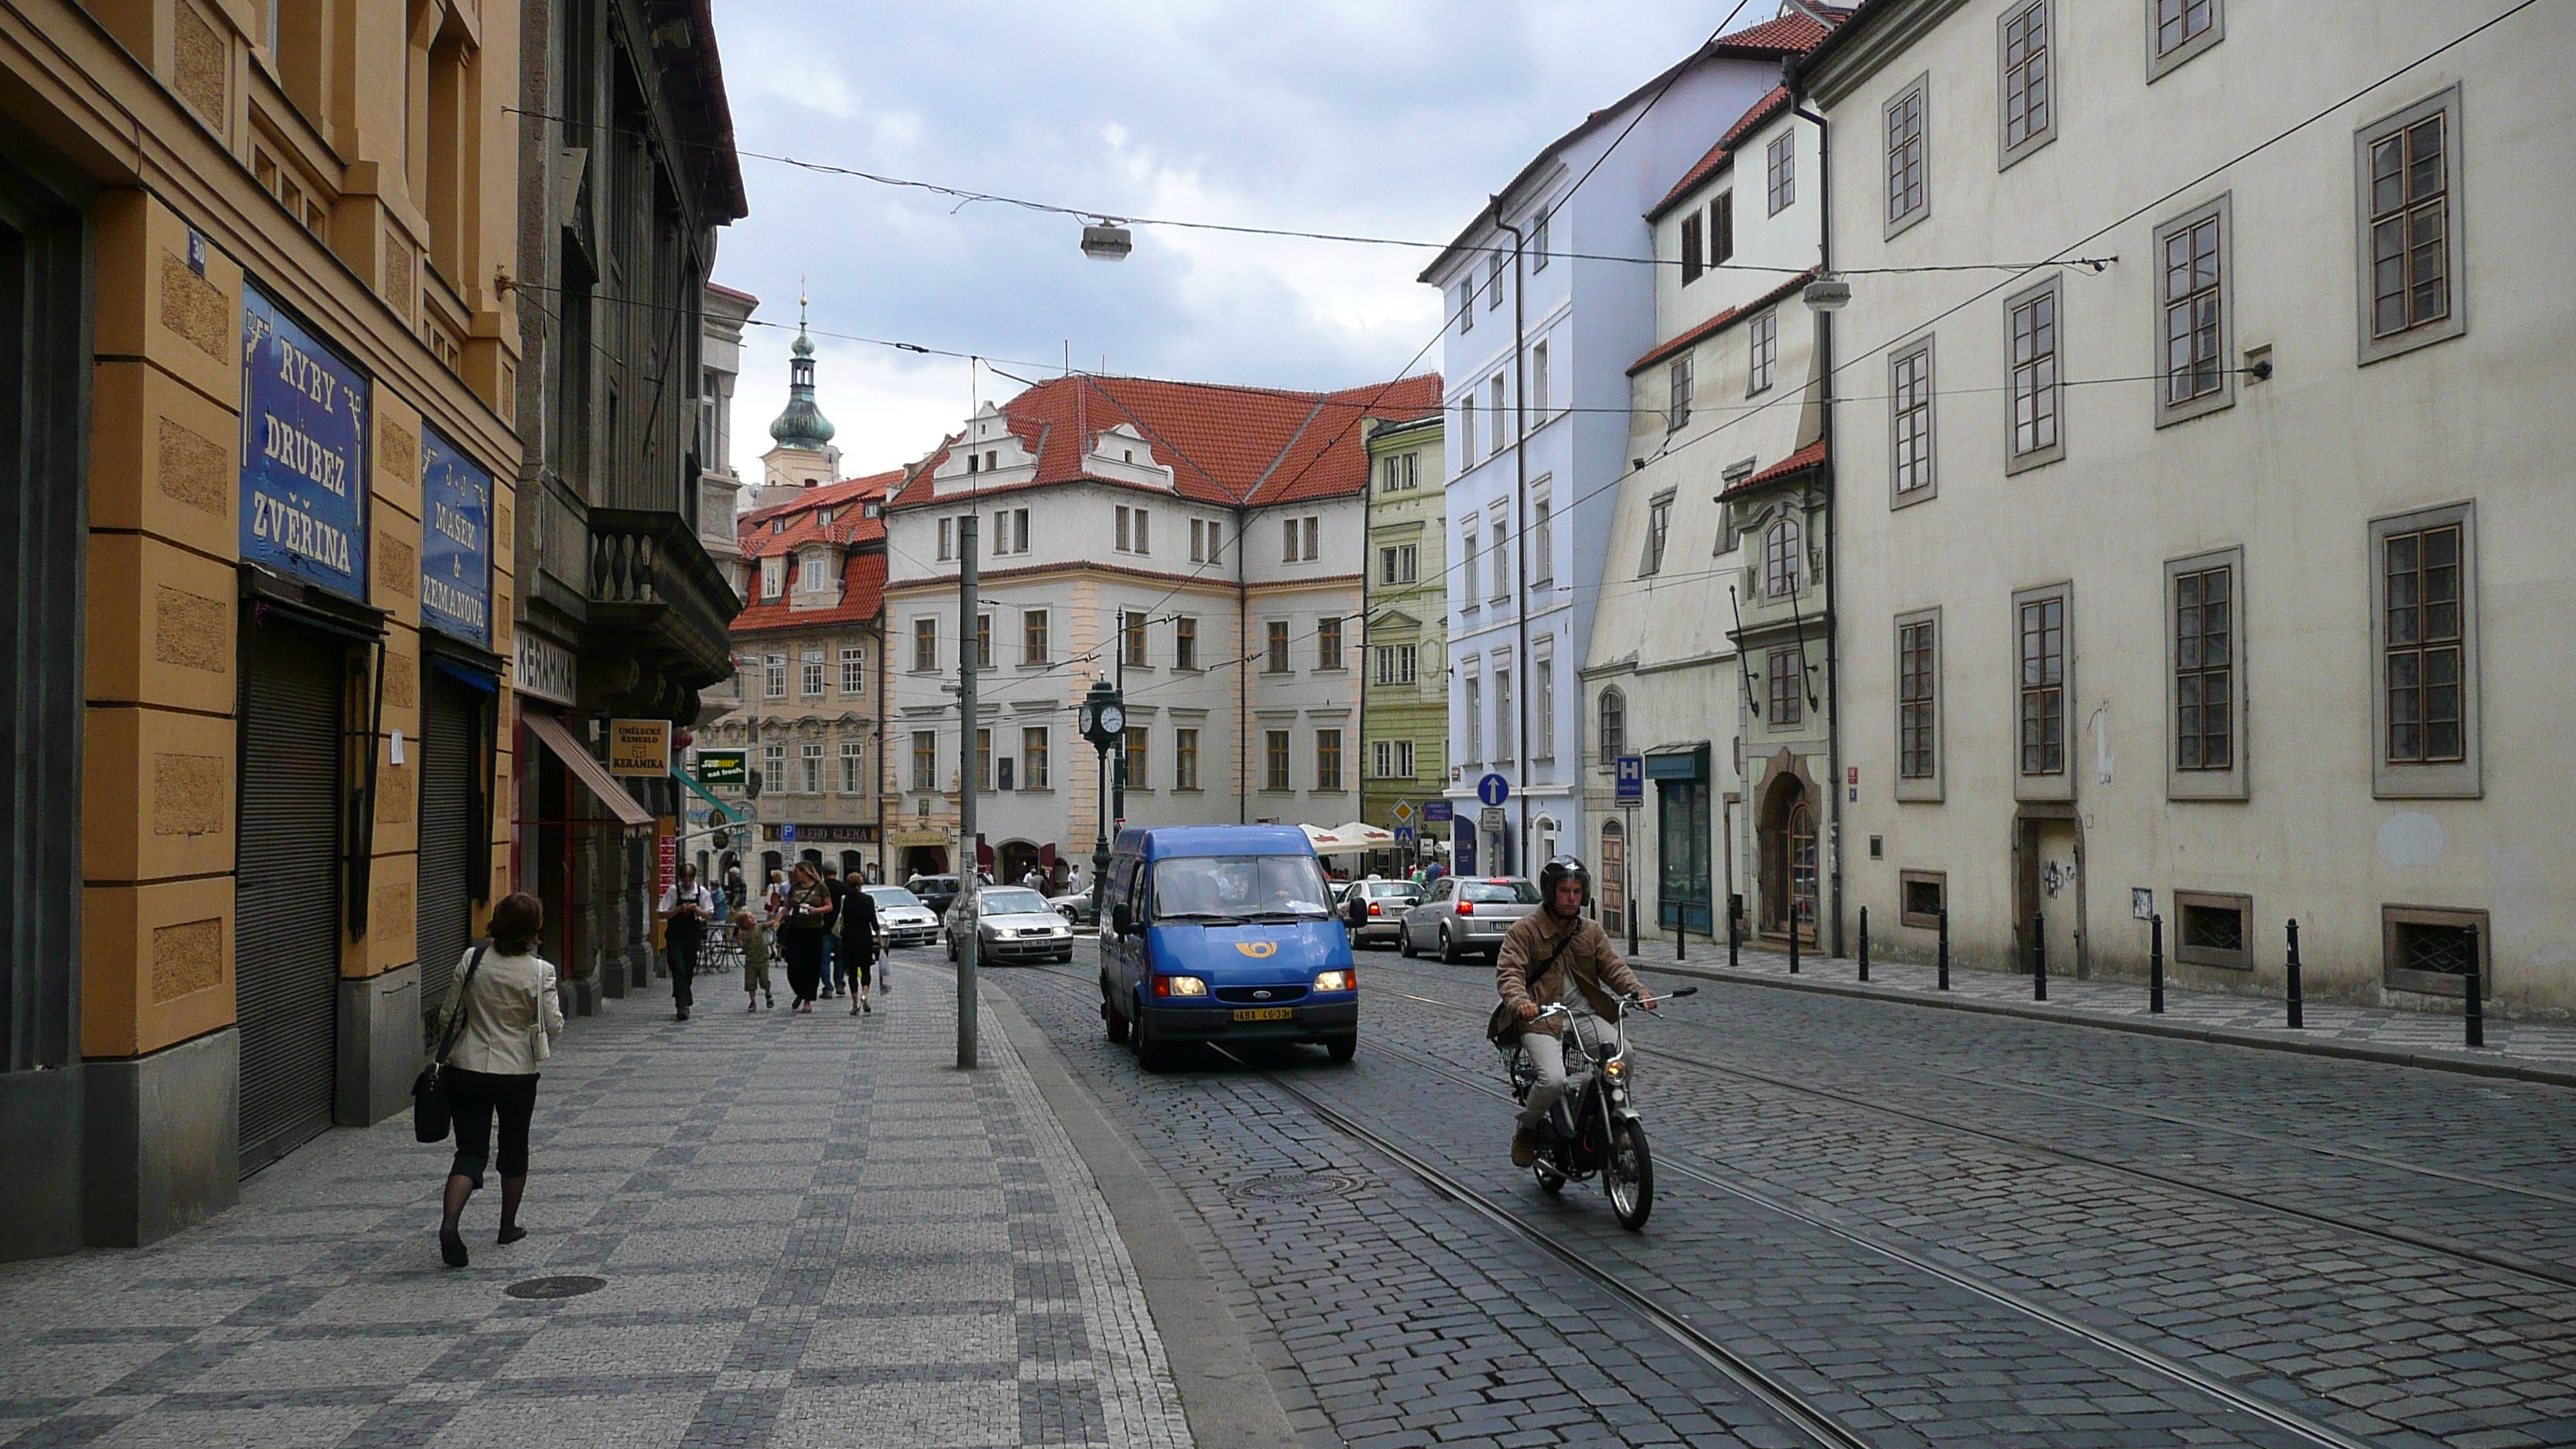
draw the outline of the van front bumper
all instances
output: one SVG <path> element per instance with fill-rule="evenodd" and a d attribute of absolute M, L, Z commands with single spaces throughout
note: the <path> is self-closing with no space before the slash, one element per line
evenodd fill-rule
<path fill-rule="evenodd" d="M 1283 1008 L 1291 1014 L 1284 1020 L 1236 1020 L 1236 1011 L 1257 1009 L 1229 1002 L 1207 1006 L 1176 1007 L 1157 1003 L 1147 1007 L 1145 1023 L 1154 1039 L 1164 1042 L 1317 1042 L 1356 1034 L 1358 1007 L 1356 997 L 1346 996 L 1339 1000 L 1302 1002 Z"/>

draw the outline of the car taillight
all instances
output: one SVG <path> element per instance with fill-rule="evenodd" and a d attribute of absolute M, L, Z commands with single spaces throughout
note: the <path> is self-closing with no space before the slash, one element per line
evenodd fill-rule
<path fill-rule="evenodd" d="M 1462 898 L 1457 905 L 1457 914 L 1461 916 L 1473 916 L 1473 903 Z"/>
<path fill-rule="evenodd" d="M 1377 916 L 1382 915 L 1382 908 L 1380 904 L 1372 901 L 1369 905 L 1368 914 L 1372 916 Z"/>

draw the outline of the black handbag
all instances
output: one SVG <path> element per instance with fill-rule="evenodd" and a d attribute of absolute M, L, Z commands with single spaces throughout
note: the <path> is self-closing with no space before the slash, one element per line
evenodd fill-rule
<path fill-rule="evenodd" d="M 445 1076 L 446 1061 L 465 1025 L 465 992 L 470 986 L 488 946 L 477 944 L 456 990 L 435 1054 L 416 1077 L 413 1087 L 415 1137 L 423 1145 L 444 1141 L 451 1131 L 451 1110 L 447 1095 Z"/>

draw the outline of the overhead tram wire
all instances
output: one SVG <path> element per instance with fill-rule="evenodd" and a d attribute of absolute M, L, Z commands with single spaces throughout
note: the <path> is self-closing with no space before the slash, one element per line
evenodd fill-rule
<path fill-rule="evenodd" d="M 1109 209 L 1076 207 L 873 172 L 862 169 L 733 147 L 733 155 L 812 172 L 861 180 L 888 188 L 915 190 L 956 199 L 960 206 L 981 202 L 1080 220 L 1110 217 L 1125 225 L 1417 250 L 1508 254 L 1510 248 L 1491 244 L 1458 244 L 1420 239 L 1130 215 Z M 1977 262 L 1874 268 L 1837 274 L 1863 275 L 2024 269 L 2049 263 Z M 530 119 L 637 137 L 647 134 L 605 122 L 588 122 L 518 107 L 503 107 L 504 112 Z M 1681 264 L 1656 257 L 1551 250 L 1548 257 L 1650 266 Z M 1807 268 L 1729 262 L 1702 268 L 1795 275 Z M 1678 73 L 1631 119 L 1630 130 L 1678 79 Z M 2112 259 L 2065 259 L 2069 263 L 2105 264 Z M 1615 141 L 1594 164 L 1595 170 L 1619 144 Z M 1743 7 L 1740 3 L 1724 23 L 1730 24 Z M 682 142 L 707 149 L 719 149 L 702 142 Z"/>

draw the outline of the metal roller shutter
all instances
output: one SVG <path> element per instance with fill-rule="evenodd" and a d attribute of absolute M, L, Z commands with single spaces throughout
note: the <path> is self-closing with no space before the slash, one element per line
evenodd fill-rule
<path fill-rule="evenodd" d="M 340 825 L 344 644 L 332 636 L 271 616 L 250 631 L 242 729 L 235 952 L 240 1073 L 240 1168 L 247 1176 L 332 1124 L 340 941 Z"/>
<path fill-rule="evenodd" d="M 421 1003 L 425 1014 L 442 1010 L 460 958 L 470 943 L 472 916 L 470 898 L 475 862 L 475 836 L 481 825 L 477 789 L 477 727 L 481 696 L 432 667 L 424 671 L 419 770 L 418 907 L 416 949 L 420 965 Z"/>

